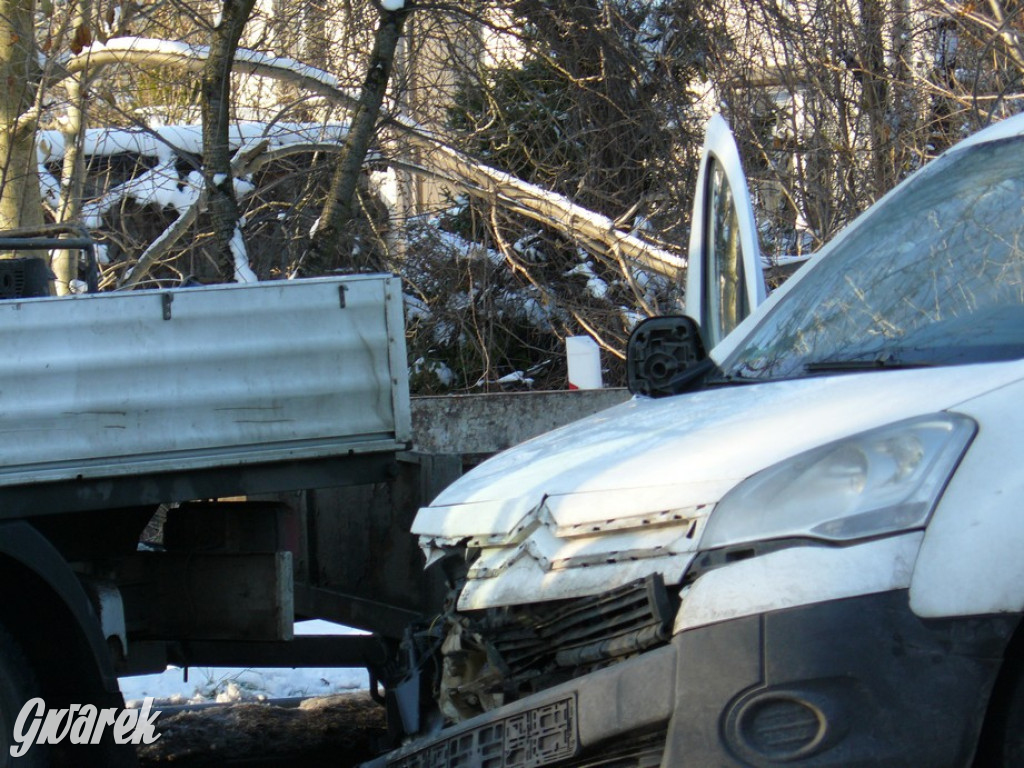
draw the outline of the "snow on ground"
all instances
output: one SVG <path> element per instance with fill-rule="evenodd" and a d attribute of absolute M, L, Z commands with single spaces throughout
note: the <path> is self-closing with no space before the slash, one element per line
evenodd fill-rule
<path fill-rule="evenodd" d="M 288 669 L 225 668 L 195 667 L 189 668 L 186 682 L 184 669 L 169 667 L 164 673 L 120 678 L 120 687 L 127 703 L 139 703 L 146 697 L 154 697 L 154 707 L 214 702 L 223 703 L 281 698 L 323 696 L 367 689 L 369 684 L 368 674 L 365 669 L 310 668 Z M 358 630 L 319 620 L 296 623 L 295 634 L 360 634 Z"/>

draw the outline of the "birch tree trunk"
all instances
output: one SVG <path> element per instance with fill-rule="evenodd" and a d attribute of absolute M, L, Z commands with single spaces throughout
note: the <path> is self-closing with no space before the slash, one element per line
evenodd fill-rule
<path fill-rule="evenodd" d="M 85 183 L 85 159 L 82 146 L 86 127 L 85 101 L 87 96 L 88 75 L 86 70 L 71 76 L 66 83 L 68 102 L 66 120 L 62 126 L 65 147 L 61 179 L 60 197 L 56 213 L 57 223 L 77 223 L 81 217 Z M 57 295 L 65 295 L 71 292 L 71 285 L 78 275 L 78 252 L 74 250 L 55 251 L 51 264 L 55 279 L 55 288 Z M 74 53 L 80 52 L 82 44 L 90 42 L 91 36 L 89 32 L 92 15 L 92 5 L 90 0 L 78 0 L 74 5 L 72 26 L 75 31 L 72 49 Z"/>

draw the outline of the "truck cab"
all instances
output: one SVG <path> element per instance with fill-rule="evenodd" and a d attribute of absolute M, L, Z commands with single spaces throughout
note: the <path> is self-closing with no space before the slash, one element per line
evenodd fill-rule
<path fill-rule="evenodd" d="M 596 766 L 1014 766 L 1024 760 L 1024 562 L 1017 551 L 1024 540 L 1024 474 L 1020 473 L 1024 347 L 1024 116 L 991 126 L 941 155 L 874 204 L 767 298 L 747 195 L 723 120 L 712 123 L 696 199 L 685 317 L 655 318 L 638 325 L 628 351 L 632 400 L 495 456 L 450 486 L 418 513 L 413 526 L 429 566 L 445 570 L 451 590 L 447 609 L 418 633 L 422 673 L 435 664 L 435 716 L 404 720 L 413 738 L 379 765 Z"/>

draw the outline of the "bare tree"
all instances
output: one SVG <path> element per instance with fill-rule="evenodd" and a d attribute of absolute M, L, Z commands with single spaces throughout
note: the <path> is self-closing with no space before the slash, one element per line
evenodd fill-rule
<path fill-rule="evenodd" d="M 64 120 L 61 126 L 65 148 L 60 191 L 53 215 L 57 223 L 74 225 L 79 222 L 84 198 L 86 168 L 83 143 L 87 122 L 86 104 L 89 82 L 88 73 L 84 71 L 68 78 L 65 84 L 67 103 Z M 59 27 L 51 32 L 51 37 L 59 41 L 69 37 L 71 52 L 79 53 L 92 42 L 92 29 L 94 25 L 92 3 L 88 0 L 74 0 L 70 9 L 69 23 L 64 30 Z M 78 274 L 78 253 L 74 250 L 56 251 L 52 261 L 56 292 L 59 296 L 69 293 Z"/>
<path fill-rule="evenodd" d="M 240 215 L 235 193 L 229 139 L 231 108 L 231 75 L 234 57 L 241 35 L 255 4 L 255 0 L 223 0 L 219 17 L 213 28 L 212 41 L 202 74 L 201 85 L 202 100 L 204 181 L 207 188 L 214 237 L 224 280 L 237 279 L 247 281 L 256 278 L 249 266 L 239 221 Z"/>
<path fill-rule="evenodd" d="M 356 217 L 356 195 L 367 153 L 376 134 L 377 122 L 395 63 L 396 54 L 410 7 L 403 3 L 393 10 L 378 5 L 380 16 L 359 102 L 351 118 L 348 133 L 332 179 L 330 192 L 311 240 L 303 267 L 314 272 L 320 272 L 341 264 L 343 259 L 349 260 L 347 266 L 357 269 L 363 266 L 379 269 L 380 265 L 360 263 L 350 225 Z"/>
<path fill-rule="evenodd" d="M 27 117 L 36 101 L 39 71 L 34 29 L 36 8 L 33 0 L 0 0 L 0 77 L 4 91 L 0 100 L 0 229 L 40 226 L 43 222 L 42 208 L 35 168 L 35 119 Z"/>
<path fill-rule="evenodd" d="M 60 119 L 71 150 L 89 125 L 153 127 L 161 121 L 196 122 L 201 105 L 207 134 L 203 150 L 172 146 L 165 182 L 187 188 L 201 175 L 201 190 L 187 208 L 138 207 L 128 195 L 99 215 L 91 201 L 154 171 L 152 161 L 139 156 L 82 163 L 65 150 L 62 195 L 46 196 L 47 216 L 90 222 L 114 256 L 103 277 L 107 287 L 232 279 L 247 260 L 259 278 L 365 268 L 399 270 L 429 319 L 415 321 L 416 354 L 463 366 L 464 386 L 542 367 L 556 381 L 561 338 L 587 332 L 616 360 L 637 317 L 671 308 L 678 299 L 696 154 L 706 113 L 723 108 L 736 130 L 760 211 L 763 250 L 774 255 L 814 249 L 893 184 L 972 128 L 1020 108 L 1020 11 L 1017 2 L 955 3 L 950 0 L 842 0 L 838 2 L 747 0 L 711 5 L 688 0 L 476 1 L 453 7 L 379 5 L 378 0 L 277 4 L 269 16 L 246 0 L 228 0 L 213 32 L 203 3 L 189 1 L 129 6 L 134 12 L 81 24 L 59 13 L 37 29 L 48 62 L 39 74 L 30 54 L 7 82 L 25 85 L 4 102 L 9 126 L 27 135 Z M 345 140 L 280 152 L 269 137 L 290 122 L 349 127 Z M 5 149 L 4 201 L 31 199 L 35 158 L 29 143 L 21 159 Z M 227 137 L 249 119 L 266 126 L 266 142 L 241 143 Z M 105 40 L 117 31 L 172 37 L 184 45 Z M 254 236 L 240 249 L 241 221 Z M 26 5 L 9 2 L 11 20 Z M 30 180 L 19 192 L 14 178 Z"/>
<path fill-rule="evenodd" d="M 1017 0 L 989 0 L 983 3 L 954 2 L 950 0 L 936 0 L 937 7 L 949 20 L 948 29 L 969 44 L 964 51 L 947 46 L 943 53 L 947 60 L 959 56 L 961 65 L 969 79 L 964 84 L 969 90 L 977 121 L 984 122 L 1018 111 L 1024 85 L 1024 5 Z"/>
<path fill-rule="evenodd" d="M 762 219 L 764 251 L 779 255 L 816 249 L 852 218 L 917 167 L 987 121 L 989 107 L 1006 116 L 1020 93 L 1020 73 L 1013 68 L 1014 16 L 996 0 L 988 4 L 962 4 L 936 0 L 841 0 L 832 4 L 798 0 L 783 4 L 765 0 L 745 0 L 734 5 L 702 6 L 707 24 L 716 30 L 708 59 L 718 102 L 722 104 L 740 140 Z"/>

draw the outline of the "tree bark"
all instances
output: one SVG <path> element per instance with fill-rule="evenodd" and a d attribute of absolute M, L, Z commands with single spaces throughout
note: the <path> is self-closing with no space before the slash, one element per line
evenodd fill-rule
<path fill-rule="evenodd" d="M 860 6 L 862 43 L 861 60 L 862 107 L 867 114 L 870 128 L 873 176 L 874 198 L 879 198 L 894 185 L 895 181 L 890 154 L 893 143 L 888 117 L 888 81 L 885 65 L 883 34 L 885 19 L 885 9 L 881 0 L 860 0 Z"/>
<path fill-rule="evenodd" d="M 3 84 L 3 91 L 0 95 L 0 230 L 28 227 L 35 228 L 44 224 L 35 153 L 35 123 L 21 120 L 22 113 L 30 111 L 35 99 L 38 70 L 34 32 L 35 4 L 33 0 L 0 0 L 0 80 Z"/>
<path fill-rule="evenodd" d="M 240 214 L 234 190 L 234 179 L 231 166 L 232 153 L 229 142 L 232 67 L 239 40 L 255 4 L 255 0 L 224 0 L 221 19 L 214 29 L 210 50 L 204 65 L 201 80 L 203 136 L 203 171 L 217 252 L 220 256 L 219 267 L 223 281 L 233 281 L 237 275 L 236 255 L 231 244 L 239 227 Z"/>
<path fill-rule="evenodd" d="M 339 161 L 332 178 L 330 193 L 321 215 L 319 224 L 312 236 L 303 266 L 303 272 L 316 274 L 335 268 L 347 258 L 352 269 L 381 267 L 360 260 L 355 253 L 351 227 L 356 211 L 356 194 L 363 164 L 376 130 L 377 121 L 394 65 L 397 48 L 409 10 L 404 7 L 394 11 L 380 9 L 380 19 L 360 98 L 353 115 Z"/>
<path fill-rule="evenodd" d="M 68 96 L 67 120 L 62 126 L 65 150 L 61 178 L 60 197 L 56 212 L 57 223 L 76 223 L 81 217 L 86 169 L 82 144 L 86 127 L 86 103 L 88 84 L 88 72 L 83 71 L 69 78 L 66 85 Z M 78 250 L 63 250 L 54 252 L 51 263 L 55 279 L 55 290 L 58 295 L 65 295 L 71 292 L 72 283 L 78 276 Z M 88 40 L 92 16 L 92 5 L 90 0 L 78 0 L 73 7 L 72 27 L 75 31 L 75 41 Z M 76 50 L 77 43 L 73 43 L 72 50 Z"/>

